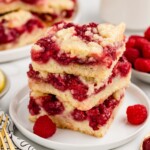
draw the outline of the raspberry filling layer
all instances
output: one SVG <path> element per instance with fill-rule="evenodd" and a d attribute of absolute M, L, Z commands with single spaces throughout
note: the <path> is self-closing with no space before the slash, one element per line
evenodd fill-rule
<path fill-rule="evenodd" d="M 39 4 L 43 4 L 45 2 L 45 0 L 0 0 L 0 2 L 3 2 L 3 3 L 11 3 L 16 1 L 22 1 L 23 3 L 30 4 L 30 5 L 39 5 Z M 47 0 L 46 1 L 47 1 Z"/>
<path fill-rule="evenodd" d="M 6 3 L 10 3 L 15 1 L 17 0 L 0 0 L 0 2 Z"/>
<path fill-rule="evenodd" d="M 22 2 L 32 5 L 40 4 L 44 3 L 45 0 L 21 0 Z"/>
<path fill-rule="evenodd" d="M 39 97 L 35 100 L 31 95 L 30 100 L 28 107 L 29 111 L 31 115 L 38 115 L 40 113 L 41 107 L 50 115 L 57 115 L 63 113 L 64 109 L 64 107 L 62 103 L 55 97 L 57 96 L 52 95 L 49 95 L 45 96 Z"/>
<path fill-rule="evenodd" d="M 105 125 L 111 116 L 114 109 L 119 103 L 118 99 L 117 101 L 113 96 L 110 96 L 109 98 L 104 101 L 104 103 L 97 106 L 87 111 L 83 111 L 76 109 L 75 109 L 71 112 L 70 113 L 72 117 L 75 121 L 80 121 L 80 122 L 88 120 L 89 122 L 89 126 L 94 130 L 98 130 L 101 126 Z M 33 97 L 30 97 L 30 101 L 28 107 L 29 111 L 31 115 L 36 115 L 40 114 L 40 110 L 43 109 L 50 115 L 52 116 L 57 115 L 63 115 L 63 113 L 65 110 L 65 109 L 62 103 L 53 95 L 50 95 L 46 96 L 42 96 L 34 99 Z"/>
<path fill-rule="evenodd" d="M 64 19 L 62 18 L 68 19 L 72 18 L 76 10 L 76 0 L 71 0 L 74 2 L 74 6 L 73 9 L 68 10 L 66 9 L 62 10 L 59 14 L 54 12 L 55 13 L 40 13 L 32 12 L 32 13 L 41 19 L 41 20 L 52 23 L 53 21 L 53 24 L 56 20 L 58 23 L 57 19 L 62 19 L 60 18 Z"/>
<path fill-rule="evenodd" d="M 66 74 L 62 75 L 64 76 L 48 73 L 48 74 L 46 78 L 41 77 L 39 72 L 33 70 L 32 65 L 29 66 L 30 69 L 27 74 L 28 74 L 28 77 L 37 81 L 39 81 L 50 84 L 55 88 L 63 92 L 69 90 L 71 93 L 74 99 L 78 100 L 79 101 L 83 101 L 90 96 L 93 94 L 96 94 L 100 92 L 106 88 L 106 85 L 110 84 L 115 77 L 117 76 L 126 77 L 128 74 L 131 68 L 130 63 L 127 62 L 125 58 L 121 58 L 120 60 L 115 67 L 112 74 L 109 78 L 104 84 L 103 86 L 97 88 L 97 84 L 94 85 L 94 92 L 90 95 L 88 93 L 89 88 L 88 85 L 87 85 L 81 81 L 81 79 L 77 76 Z"/>
<path fill-rule="evenodd" d="M 72 111 L 72 116 L 74 120 L 79 121 L 83 121 L 88 120 L 89 122 L 89 126 L 94 130 L 98 130 L 100 126 L 101 126 L 105 125 L 111 116 L 114 109 L 119 103 L 118 99 L 117 101 L 113 96 L 110 96 L 109 98 L 104 101 L 104 103 L 92 108 L 93 109 L 91 109 L 87 111 L 83 111 L 76 109 L 74 109 L 73 113 Z"/>
<path fill-rule="evenodd" d="M 29 20 L 25 23 L 25 24 L 20 27 L 12 28 L 5 27 L 5 23 L 6 25 L 8 21 L 6 20 L 2 20 L 0 23 L 0 44 L 5 44 L 13 42 L 17 40 L 22 34 L 26 32 L 30 34 L 35 28 L 35 27 L 39 28 L 43 28 L 44 27 L 42 23 L 39 20 L 35 19 L 31 19 Z"/>
<path fill-rule="evenodd" d="M 56 19 L 60 17 L 55 13 L 51 14 L 53 13 L 49 14 L 51 13 L 39 13 L 33 12 L 31 13 L 38 17 L 42 20 L 44 21 L 48 21 L 52 22 L 56 20 Z"/>
<path fill-rule="evenodd" d="M 38 63 L 46 63 L 52 59 L 54 60 L 61 65 L 69 65 L 70 63 L 82 65 L 92 65 L 105 64 L 108 68 L 111 67 L 113 61 L 116 60 L 117 56 L 117 50 L 121 47 L 123 43 L 122 42 L 114 44 L 116 45 L 114 46 L 110 46 L 110 45 L 103 47 L 103 53 L 100 57 L 98 54 L 94 53 L 87 57 L 83 59 L 76 56 L 72 57 L 69 53 L 62 52 L 59 46 L 53 37 L 55 35 L 49 35 L 49 36 L 42 38 L 41 39 L 37 41 L 36 45 L 41 46 L 40 51 L 34 50 L 34 48 L 32 49 L 31 54 L 32 60 L 37 62 Z M 95 35 L 97 34 L 98 37 L 98 32 L 97 28 L 98 24 L 93 23 L 89 23 L 91 24 L 81 26 L 75 25 L 72 23 L 62 23 L 62 22 L 54 25 L 53 28 L 54 32 L 56 32 L 62 29 L 66 29 L 72 27 L 74 27 L 75 32 L 73 36 L 79 37 L 82 40 L 88 43 L 89 42 L 94 42 L 100 44 L 101 40 L 99 39 L 95 39 L 94 36 Z M 87 32 L 89 32 L 92 34 L 87 34 Z"/>

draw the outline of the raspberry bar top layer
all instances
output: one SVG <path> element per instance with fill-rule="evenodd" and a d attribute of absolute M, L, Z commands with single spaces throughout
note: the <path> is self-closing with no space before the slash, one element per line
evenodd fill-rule
<path fill-rule="evenodd" d="M 9 47 L 10 42 L 12 45 L 10 46 L 14 47 L 13 44 L 15 45 L 19 45 L 21 44 L 17 42 L 21 42 L 23 44 L 27 39 L 24 39 L 24 41 L 17 41 L 23 36 L 24 38 L 28 37 L 28 42 L 30 43 L 33 42 L 33 39 L 36 40 L 35 37 L 41 33 L 40 30 L 42 30 L 44 28 L 44 24 L 36 17 L 30 13 L 26 11 L 18 11 L 16 12 L 15 12 L 1 16 L 0 17 L 0 50 L 2 50 L 8 47 Z M 30 34 L 34 32 L 36 29 L 36 32 L 39 31 L 39 33 L 35 33 L 33 37 L 32 38 Z M 22 19 L 23 18 L 25 19 Z"/>
<path fill-rule="evenodd" d="M 63 102 L 63 103 L 60 101 L 61 97 L 57 97 L 53 95 L 48 95 L 36 92 L 32 92 L 31 94 L 30 101 L 28 106 L 30 114 L 31 114 L 30 119 L 34 122 L 38 117 L 46 114 L 50 116 L 51 119 L 55 122 L 57 126 L 61 128 L 65 128 L 78 131 L 98 137 L 102 137 L 106 132 L 112 121 L 115 116 L 117 110 L 124 96 L 124 89 L 121 89 L 113 94 L 104 101 L 103 103 L 96 106 L 86 111 L 82 111 L 75 108 L 68 104 L 69 103 Z"/>
<path fill-rule="evenodd" d="M 42 19 L 44 21 L 54 21 L 59 19 L 57 18 L 61 19 L 65 18 L 68 19 L 72 18 L 75 12 L 77 6 L 76 5 L 76 0 L 40 0 L 0 0 L 0 14 L 4 14 L 4 13 L 21 9 L 23 10 L 27 10 L 32 12 Z"/>
<path fill-rule="evenodd" d="M 31 51 L 32 63 L 34 69 L 38 71 L 46 71 L 52 73 L 65 73 L 84 76 L 97 78 L 97 80 L 103 80 L 106 76 L 106 78 L 110 75 L 111 71 L 118 60 L 122 55 L 125 49 L 124 38 L 123 32 L 124 34 L 125 25 L 121 24 L 117 26 L 115 26 L 108 24 L 99 24 L 91 23 L 87 25 L 83 25 L 81 26 L 70 23 L 61 22 L 61 23 L 56 24 L 49 29 L 44 37 L 38 40 L 33 46 Z"/>
<path fill-rule="evenodd" d="M 76 107 L 81 110 L 87 110 L 98 104 L 103 102 L 107 97 L 117 90 L 121 89 L 119 88 L 127 87 L 130 81 L 131 71 L 131 67 L 130 63 L 125 60 L 125 58 L 121 58 L 113 70 L 112 75 L 107 79 L 103 82 L 97 83 L 93 80 L 90 78 L 86 78 L 72 75 L 64 74 L 50 74 L 52 73 L 34 71 L 31 65 L 30 64 L 30 69 L 28 73 L 29 81 L 29 85 L 31 89 L 31 90 L 38 91 L 45 93 L 50 93 L 55 95 L 60 96 L 62 101 L 66 101 L 68 102 L 75 107 Z"/>

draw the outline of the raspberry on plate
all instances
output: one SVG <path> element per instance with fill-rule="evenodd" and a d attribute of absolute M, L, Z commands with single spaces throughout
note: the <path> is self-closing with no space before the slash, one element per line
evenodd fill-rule
<path fill-rule="evenodd" d="M 145 32 L 144 34 L 145 38 L 149 40 L 150 42 L 150 26 Z"/>
<path fill-rule="evenodd" d="M 146 107 L 145 106 L 140 104 L 135 104 L 137 105 L 129 106 L 126 111 L 128 122 L 134 125 L 138 125 L 142 123 L 146 120 L 147 116 L 148 116 Z"/>
<path fill-rule="evenodd" d="M 134 64 L 135 60 L 140 57 L 140 53 L 138 49 L 134 48 L 126 48 L 126 50 L 124 54 L 128 61 L 132 64 Z"/>
<path fill-rule="evenodd" d="M 146 72 L 150 72 L 150 59 L 141 58 L 137 58 L 134 64 L 135 69 L 139 71 Z"/>
<path fill-rule="evenodd" d="M 47 115 L 45 115 L 40 117 L 36 120 L 36 121 L 33 128 L 34 133 L 39 136 L 45 138 L 51 137 L 56 131 L 56 126 Z"/>

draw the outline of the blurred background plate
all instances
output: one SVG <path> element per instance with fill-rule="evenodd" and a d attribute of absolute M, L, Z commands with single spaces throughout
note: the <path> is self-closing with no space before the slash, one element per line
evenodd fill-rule
<path fill-rule="evenodd" d="M 7 50 L 1 51 L 0 52 L 0 63 L 7 62 L 23 58 L 29 56 L 30 54 L 31 46 L 33 45 L 28 45 L 26 46 L 25 46 L 17 48 Z"/>

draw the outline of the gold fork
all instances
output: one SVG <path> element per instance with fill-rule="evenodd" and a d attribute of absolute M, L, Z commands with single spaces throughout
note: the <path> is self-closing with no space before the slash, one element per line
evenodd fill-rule
<path fill-rule="evenodd" d="M 6 130 L 6 129 L 8 122 L 8 116 L 6 115 L 5 121 L 3 125 L 2 124 L 3 116 L 4 118 L 3 113 L 0 117 L 0 125 L 2 125 L 2 127 L 0 131 L 0 149 L 3 148 L 5 150 L 7 150 L 7 147 L 4 139 L 6 139 L 6 141 L 8 144 L 10 150 L 15 150 L 14 146 Z"/>

